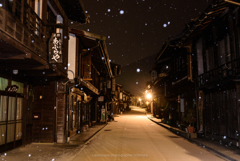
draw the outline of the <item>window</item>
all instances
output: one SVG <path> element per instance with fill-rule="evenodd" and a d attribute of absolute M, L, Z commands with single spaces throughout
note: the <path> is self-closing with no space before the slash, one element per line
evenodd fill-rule
<path fill-rule="evenodd" d="M 111 87 L 111 81 L 110 79 L 107 83 L 107 88 L 110 89 Z"/>
<path fill-rule="evenodd" d="M 23 139 L 22 138 L 22 108 L 23 98 L 12 97 L 6 96 L 0 96 L 0 140 L 0 145 L 7 143 L 8 143 Z M 8 119 L 8 121 L 6 126 L 6 122 Z M 7 140 L 5 140 L 5 137 L 7 137 Z M 7 134 L 6 131 L 6 127 L 7 129 Z"/>
<path fill-rule="evenodd" d="M 231 57 L 230 44 L 230 38 L 228 34 L 226 37 L 226 43 L 227 47 L 226 45 L 227 50 L 226 48 L 227 53 L 226 58 L 227 56 L 226 60 L 227 58 L 227 62 L 231 61 Z"/>
<path fill-rule="evenodd" d="M 214 67 L 214 54 L 213 47 L 210 47 L 210 48 L 206 50 L 206 59 L 207 71 L 212 70 Z"/>
<path fill-rule="evenodd" d="M 0 76 L 0 90 L 3 90 L 4 91 L 8 85 L 8 79 L 2 78 Z"/>
<path fill-rule="evenodd" d="M 223 38 L 219 43 L 218 48 L 219 52 L 218 57 L 219 65 L 225 64 L 226 62 L 226 57 L 225 52 L 226 54 L 225 49 L 225 43 Z"/>
<path fill-rule="evenodd" d="M 7 106 L 7 96 L 0 96 L 0 122 L 5 121 L 6 121 Z"/>
<path fill-rule="evenodd" d="M 56 17 L 52 10 L 51 10 L 49 6 L 48 5 L 47 12 L 47 19 L 48 23 L 52 23 L 55 24 L 56 22 Z"/>
<path fill-rule="evenodd" d="M 198 75 L 199 75 L 203 74 L 204 70 L 203 65 L 203 61 L 202 46 L 202 39 L 200 38 L 196 43 L 196 50 L 197 54 L 198 68 Z"/>

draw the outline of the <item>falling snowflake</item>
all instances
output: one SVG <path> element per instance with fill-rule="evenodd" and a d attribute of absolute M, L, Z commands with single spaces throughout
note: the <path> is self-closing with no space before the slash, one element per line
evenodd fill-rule
<path fill-rule="evenodd" d="M 168 25 L 170 25 L 170 21 L 169 20 Z"/>
<path fill-rule="evenodd" d="M 108 9 L 108 12 L 112 11 L 110 10 L 112 9 Z"/>
<path fill-rule="evenodd" d="M 167 27 L 167 24 L 163 24 L 163 27 Z"/>
<path fill-rule="evenodd" d="M 138 82 L 135 83 L 138 84 Z"/>
<path fill-rule="evenodd" d="M 120 10 L 120 14 L 124 14 L 124 11 L 122 10 Z"/>
<path fill-rule="evenodd" d="M 140 71 L 140 69 L 138 67 L 136 71 L 139 73 Z"/>

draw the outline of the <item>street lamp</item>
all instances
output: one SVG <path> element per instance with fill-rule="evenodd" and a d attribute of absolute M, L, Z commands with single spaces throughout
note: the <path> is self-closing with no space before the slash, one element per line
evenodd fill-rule
<path fill-rule="evenodd" d="M 151 114 L 152 112 L 152 102 L 151 104 L 152 98 L 152 94 L 150 93 L 146 93 L 146 97 L 150 102 L 150 107 L 148 106 L 149 102 L 147 102 L 147 109 L 150 110 L 151 108 Z"/>
<path fill-rule="evenodd" d="M 149 99 L 153 98 L 151 97 L 153 96 L 149 93 L 145 96 Z"/>
<path fill-rule="evenodd" d="M 140 108 L 141 106 L 141 98 L 139 98 L 140 104 Z"/>

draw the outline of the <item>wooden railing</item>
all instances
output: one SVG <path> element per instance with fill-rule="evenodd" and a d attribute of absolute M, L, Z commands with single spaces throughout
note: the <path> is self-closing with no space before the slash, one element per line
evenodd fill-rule
<path fill-rule="evenodd" d="M 219 85 L 220 80 L 221 82 L 232 79 L 237 78 L 237 77 L 240 73 L 240 58 L 238 58 L 230 62 L 224 64 L 213 69 L 198 76 L 198 83 L 199 87 L 204 86 L 213 85 L 211 84 Z"/>
<path fill-rule="evenodd" d="M 14 5 L 16 9 L 14 13 L 10 10 L 5 8 L 7 8 L 3 3 L 1 8 L 0 6 L 0 30 L 4 31 L 6 33 L 11 36 L 22 44 L 26 46 L 38 56 L 41 57 L 47 61 L 47 55 L 46 32 L 46 28 L 43 24 L 42 20 L 39 17 L 31 8 L 28 4 L 24 4 L 24 7 L 20 6 L 18 5 L 20 5 L 18 1 L 13 1 L 13 2 L 17 3 Z M 21 7 L 21 12 L 19 8 L 19 7 Z"/>

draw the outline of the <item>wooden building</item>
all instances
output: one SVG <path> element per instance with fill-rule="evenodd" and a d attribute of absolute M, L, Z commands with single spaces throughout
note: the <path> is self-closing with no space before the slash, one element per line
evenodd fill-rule
<path fill-rule="evenodd" d="M 131 110 L 129 106 L 131 105 L 131 96 L 132 96 L 130 92 L 126 90 L 123 90 L 123 111 L 127 111 Z"/>
<path fill-rule="evenodd" d="M 179 77 L 177 75 L 171 78 L 177 77 L 178 79 L 174 81 L 170 80 L 168 82 L 173 82 L 173 86 L 176 85 L 175 90 L 177 91 L 181 90 L 191 94 L 188 98 L 195 98 L 189 105 L 196 108 L 191 117 L 195 119 L 195 113 L 197 123 L 196 130 L 199 134 L 198 136 L 204 137 L 204 136 L 220 140 L 224 140 L 239 145 L 240 115 L 239 101 L 240 99 L 239 76 L 239 70 L 240 66 L 239 59 L 240 25 L 239 21 L 240 11 L 238 6 L 230 1 L 222 1 L 214 0 L 210 6 L 203 12 L 203 14 L 189 22 L 182 35 L 174 44 L 170 43 L 168 47 L 163 47 L 164 51 L 170 50 L 173 52 L 167 52 L 170 54 L 175 51 L 179 51 L 177 55 L 181 56 L 181 53 L 185 53 L 185 70 L 185 76 Z M 156 91 L 160 91 L 159 95 L 168 95 L 168 86 L 163 83 L 157 84 L 158 77 L 153 85 L 160 88 Z M 180 84 L 186 80 L 189 82 L 189 88 L 185 88 L 184 84 Z M 160 79 L 169 79 L 170 73 L 167 74 L 163 74 L 164 78 Z M 166 63 L 167 65 L 168 59 L 162 58 L 162 64 Z M 181 103 L 182 95 L 177 98 Z M 170 117 L 180 118 L 180 116 L 174 115 Z M 161 52 L 159 56 L 162 57 L 165 52 Z M 168 61 L 174 63 L 173 67 L 178 65 L 172 61 Z M 153 69 L 158 69 L 157 64 Z M 196 89 L 194 90 L 190 90 L 191 87 Z M 183 101 L 186 107 L 186 100 Z M 184 55 L 180 57 L 184 60 Z M 164 65 L 160 68 L 166 68 Z M 171 68 L 169 64 L 167 68 Z M 160 101 L 159 104 L 164 103 Z"/>
<path fill-rule="evenodd" d="M 240 28 L 239 17 L 240 13 L 239 6 L 228 2 L 215 0 L 212 5 L 207 8 L 203 13 L 203 14 L 193 21 L 192 21 L 181 40 L 178 43 L 179 46 L 187 46 L 192 49 L 192 66 L 193 70 L 192 73 L 197 89 L 196 95 L 197 97 L 198 127 L 197 127 L 199 134 L 217 139 L 223 140 L 233 139 L 233 142 L 239 142 L 240 118 L 239 97 L 240 99 L 239 90 L 239 56 Z"/>
<path fill-rule="evenodd" d="M 117 84 L 116 82 L 116 93 L 115 91 L 116 104 L 114 112 L 115 115 L 120 114 L 123 110 L 123 100 L 122 102 L 123 96 L 123 86 L 121 84 Z"/>
<path fill-rule="evenodd" d="M 98 122 L 103 121 L 101 116 L 102 112 L 102 109 L 106 110 L 108 106 L 106 101 L 107 97 L 105 96 L 107 87 L 104 86 L 108 80 L 113 78 L 112 70 L 110 64 L 107 49 L 105 43 L 106 37 L 87 32 L 79 29 L 70 29 L 69 33 L 68 70 L 68 81 L 58 82 L 57 98 L 59 102 L 58 101 L 57 108 L 57 142 L 60 143 L 66 142 L 66 138 L 70 139 L 71 136 L 86 130 L 94 122 Z"/>
<path fill-rule="evenodd" d="M 175 126 L 184 128 L 190 123 L 185 121 L 186 116 L 191 109 L 196 109 L 195 97 L 195 84 L 193 83 L 189 74 L 190 66 L 189 53 L 186 48 L 180 48 L 176 47 L 176 43 L 177 43 L 179 39 L 175 39 L 165 43 L 159 53 L 152 70 L 151 71 L 151 79 L 152 81 L 148 88 L 152 90 L 152 101 L 151 106 L 154 106 L 152 111 L 154 116 L 160 118 L 165 122 Z"/>
<path fill-rule="evenodd" d="M 56 106 L 57 102 L 55 92 L 56 94 L 57 81 L 67 77 L 68 49 L 68 19 L 76 20 L 81 23 L 86 23 L 87 19 L 80 1 L 71 1 L 71 5 L 78 6 L 74 8 L 66 4 L 64 0 L 48 0 L 44 1 L 24 0 L 15 0 L 11 1 L 5 0 L 1 0 L 0 3 L 0 64 L 0 87 L 1 131 L 0 153 L 19 146 L 28 144 L 32 142 L 52 142 L 56 141 Z M 74 17 L 69 11 L 78 13 Z"/>

